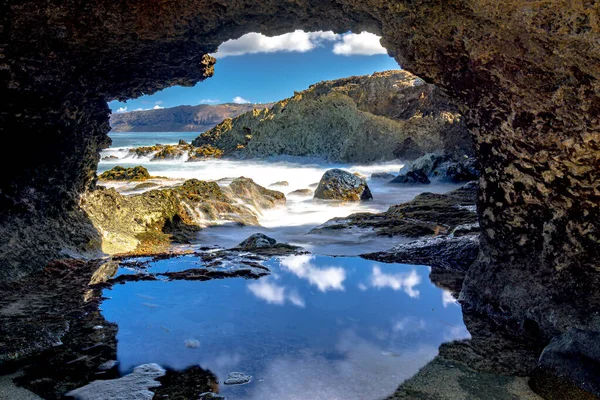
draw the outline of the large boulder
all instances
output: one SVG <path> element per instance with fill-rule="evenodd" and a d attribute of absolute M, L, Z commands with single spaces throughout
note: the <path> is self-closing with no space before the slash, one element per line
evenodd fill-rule
<path fill-rule="evenodd" d="M 325 172 L 319 183 L 314 195 L 314 199 L 351 201 L 360 201 L 369 200 L 373 198 L 367 183 L 362 179 L 349 172 L 339 169 L 332 169 Z"/>
<path fill-rule="evenodd" d="M 229 221 L 244 225 L 259 225 L 258 218 L 262 209 L 274 207 L 285 202 L 284 194 L 263 188 L 247 178 L 236 178 L 229 187 L 221 187 L 215 182 L 208 182 L 195 179 L 187 180 L 180 186 L 145 192 L 141 194 L 125 196 L 112 189 L 101 189 L 89 192 L 82 197 L 81 205 L 87 216 L 102 236 L 101 247 L 104 252 L 109 254 L 131 252 L 143 253 L 166 250 L 171 242 L 188 242 L 194 238 L 199 229 L 216 221 Z"/>
<path fill-rule="evenodd" d="M 543 351 L 539 360 L 539 366 L 532 376 L 531 385 L 535 391 L 547 399 L 553 400 L 564 399 L 595 399 L 600 398 L 600 331 L 585 331 L 580 329 L 570 328 L 567 332 L 552 339 Z"/>
<path fill-rule="evenodd" d="M 150 174 L 146 168 L 142 166 L 138 166 L 129 168 L 125 168 L 121 166 L 116 166 L 111 169 L 99 175 L 99 180 L 122 180 L 141 181 L 146 180 L 151 178 Z"/>
<path fill-rule="evenodd" d="M 228 187 L 222 189 L 226 192 L 230 193 L 231 196 L 241 200 L 246 204 L 258 210 L 271 208 L 282 205 L 286 203 L 285 195 L 281 192 L 265 188 L 255 183 L 251 178 L 240 177 L 233 180 Z"/>
<path fill-rule="evenodd" d="M 464 156 L 456 159 L 448 155 L 429 153 L 409 163 L 405 164 L 399 172 L 399 175 L 389 183 L 423 183 L 428 184 L 432 179 L 455 182 L 468 182 L 479 178 L 480 174 L 479 168 L 476 159 Z"/>

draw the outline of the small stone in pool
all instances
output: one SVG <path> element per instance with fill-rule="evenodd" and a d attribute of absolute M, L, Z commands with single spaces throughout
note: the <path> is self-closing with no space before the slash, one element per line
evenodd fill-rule
<path fill-rule="evenodd" d="M 252 376 L 239 372 L 231 372 L 228 376 L 226 380 L 225 379 L 224 384 L 229 385 L 237 385 L 249 383 L 252 379 Z"/>
<path fill-rule="evenodd" d="M 98 368 L 99 370 L 104 371 L 109 370 L 115 367 L 119 362 L 116 360 L 109 360 L 99 365 Z"/>
<path fill-rule="evenodd" d="M 198 348 L 200 345 L 199 341 L 194 339 L 189 339 L 184 341 L 185 345 L 188 348 Z"/>

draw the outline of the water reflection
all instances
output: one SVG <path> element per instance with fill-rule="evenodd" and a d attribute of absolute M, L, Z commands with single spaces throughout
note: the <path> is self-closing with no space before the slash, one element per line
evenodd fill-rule
<path fill-rule="evenodd" d="M 329 257 L 304 255 L 266 261 L 273 275 L 253 281 L 238 278 L 203 282 L 177 281 L 130 282 L 105 291 L 104 295 L 111 298 L 102 304 L 104 317 L 119 324 L 117 354 L 123 374 L 140 364 L 151 362 L 177 369 L 198 365 L 213 372 L 221 383 L 231 371 L 240 371 L 255 377 L 250 384 L 239 386 L 220 385 L 220 391 L 230 399 L 380 398 L 391 394 L 398 385 L 436 356 L 439 345 L 446 341 L 468 337 L 459 306 L 449 306 L 443 291 L 429 282 L 429 267 L 397 264 L 382 264 L 353 257 Z M 176 259 L 158 261 L 150 268 L 175 268 Z M 148 308 L 149 300 L 156 307 Z"/>

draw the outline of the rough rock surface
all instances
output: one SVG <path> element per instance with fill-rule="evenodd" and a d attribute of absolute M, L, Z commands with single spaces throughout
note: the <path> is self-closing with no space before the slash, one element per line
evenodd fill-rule
<path fill-rule="evenodd" d="M 480 171 L 475 158 L 464 156 L 457 157 L 453 155 L 429 153 L 409 163 L 405 164 L 399 172 L 399 175 L 393 179 L 390 183 L 430 183 L 430 179 L 441 180 L 455 182 L 466 182 L 475 180 L 480 177 Z"/>
<path fill-rule="evenodd" d="M 234 248 L 230 250 L 237 251 L 248 251 L 256 254 L 265 255 L 281 255 L 298 253 L 302 250 L 300 247 L 291 245 L 286 243 L 280 243 L 275 239 L 269 237 L 261 233 L 255 233 L 240 243 Z"/>
<path fill-rule="evenodd" d="M 467 208 L 475 204 L 477 185 L 469 183 L 460 188 L 445 194 L 422 193 L 409 202 L 392 206 L 385 212 L 376 214 L 372 213 L 359 213 L 344 217 L 334 218 L 313 229 L 310 233 L 316 233 L 335 230 L 354 229 L 364 230 L 368 233 L 385 236 L 395 236 L 418 237 L 445 234 L 450 234 L 456 227 L 477 222 L 477 214 Z"/>
<path fill-rule="evenodd" d="M 239 372 L 231 372 L 226 379 L 225 378 L 224 384 L 229 385 L 236 385 L 249 383 L 252 379 L 252 376 Z"/>
<path fill-rule="evenodd" d="M 147 169 L 142 166 L 138 166 L 129 168 L 125 168 L 120 166 L 116 166 L 111 169 L 101 174 L 98 178 L 101 180 L 118 180 L 139 181 L 143 181 L 152 178 Z"/>
<path fill-rule="evenodd" d="M 292 2 L 239 0 L 228 1 L 188 0 L 139 2 L 132 0 L 105 2 L 10 0 L 2 3 L 0 39 L 0 129 L 6 148 L 18 148 L 23 135 L 29 136 L 28 157 L 2 158 L 0 169 L 13 172 L 0 177 L 0 264 L 4 277 L 14 277 L 40 268 L 66 248 L 82 252 L 96 244 L 98 235 L 78 206 L 79 196 L 93 185 L 100 150 L 109 145 L 109 110 L 105 101 L 133 98 L 175 85 L 190 86 L 212 75 L 215 60 L 209 56 L 225 41 L 253 31 L 274 35 L 300 28 L 305 30 L 368 31 L 381 35 L 383 44 L 402 67 L 443 89 L 458 105 L 473 136 L 482 171 L 478 211 L 482 228 L 480 258 L 467 274 L 462 295 L 463 302 L 500 320 L 523 326 L 526 320 L 534 321 L 548 339 L 573 327 L 593 329 L 600 325 L 600 275 L 597 262 L 600 256 L 600 73 L 599 24 L 600 4 L 591 1 L 547 0 L 533 3 L 523 0 L 398 1 L 394 0 L 296 0 Z"/>
<path fill-rule="evenodd" d="M 113 131 L 120 132 L 188 132 L 192 131 L 203 132 L 214 127 L 225 119 L 235 117 L 246 112 L 271 106 L 273 104 L 241 104 L 227 103 L 214 105 L 203 104 L 195 106 L 186 105 L 168 108 L 120 113 L 115 113 L 110 116 L 110 124 Z"/>
<path fill-rule="evenodd" d="M 222 151 L 209 145 L 197 147 L 187 143 L 184 141 L 180 141 L 180 143 L 176 145 L 165 145 L 157 144 L 153 146 L 144 146 L 130 149 L 129 154 L 138 157 L 146 157 L 151 156 L 150 161 L 168 160 L 181 159 L 185 158 L 189 162 L 198 161 L 210 158 L 219 158 L 223 155 Z M 101 175 L 99 178 L 102 179 Z"/>
<path fill-rule="evenodd" d="M 532 380 L 532 388 L 546 399 L 556 400 L 561 399 L 591 399 L 600 397 L 600 331 L 593 332 L 576 329 L 570 329 L 565 333 L 552 339 L 543 351 L 539 360 L 539 367 Z M 565 385 L 565 382 L 572 382 L 572 385 Z"/>
<path fill-rule="evenodd" d="M 466 272 L 476 259 L 479 251 L 479 240 L 478 235 L 468 235 L 457 237 L 437 237 L 419 240 L 412 242 L 401 244 L 387 251 L 360 255 L 361 257 L 372 260 L 395 263 L 401 263 L 420 264 L 438 268 Z"/>
<path fill-rule="evenodd" d="M 102 234 L 101 247 L 104 252 L 109 254 L 122 253 L 134 251 L 141 252 L 165 251 L 172 241 L 185 242 L 195 235 L 200 228 L 215 220 L 227 220 L 246 225 L 258 225 L 257 217 L 261 209 L 270 208 L 285 202 L 284 194 L 263 188 L 247 178 L 237 178 L 227 187 L 221 188 L 217 183 L 201 181 L 194 179 L 186 181 L 180 186 L 165 189 L 153 190 L 137 195 L 125 196 L 112 189 L 100 189 L 87 193 L 82 199 L 82 207 L 98 231 Z"/>
<path fill-rule="evenodd" d="M 325 172 L 313 194 L 315 199 L 349 201 L 363 201 L 372 199 L 373 197 L 365 180 L 355 175 L 343 170 L 337 169 L 332 169 Z"/>
<path fill-rule="evenodd" d="M 318 83 L 290 98 L 278 102 L 269 109 L 255 110 L 225 121 L 195 139 L 194 145 L 211 145 L 223 150 L 225 154 L 243 157 L 261 157 L 281 154 L 318 157 L 333 161 L 348 162 L 367 162 L 412 157 L 418 147 L 418 155 L 433 151 L 466 154 L 472 154 L 472 143 L 462 117 L 441 91 L 406 71 L 398 70 L 374 73 L 373 75 L 353 77 Z M 412 138 L 413 148 L 407 152 L 403 145 L 408 138 Z"/>

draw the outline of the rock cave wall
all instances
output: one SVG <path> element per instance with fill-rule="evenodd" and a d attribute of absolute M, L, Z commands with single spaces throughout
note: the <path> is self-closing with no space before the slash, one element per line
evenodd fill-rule
<path fill-rule="evenodd" d="M 570 326 L 598 328 L 600 324 L 600 266 L 600 3 L 592 0 L 404 0 L 262 0 L 176 0 L 21 1 L 9 1 L 0 4 L 0 128 L 7 151 L 24 153 L 16 163 L 3 156 L 0 186 L 0 277 L 12 279 L 39 268 L 65 248 L 77 253 L 97 248 L 98 235 L 78 210 L 79 194 L 93 186 L 99 150 L 109 145 L 107 100 L 135 98 L 174 85 L 191 85 L 212 75 L 214 59 L 207 56 L 226 40 L 254 31 L 272 35 L 298 30 L 368 31 L 381 35 L 383 44 L 402 67 L 441 87 L 460 104 L 474 138 L 483 170 L 479 202 L 479 215 L 483 230 L 480 260 L 470 269 L 461 296 L 465 304 L 502 320 L 513 321 L 517 330 L 527 330 L 548 337 Z"/>

